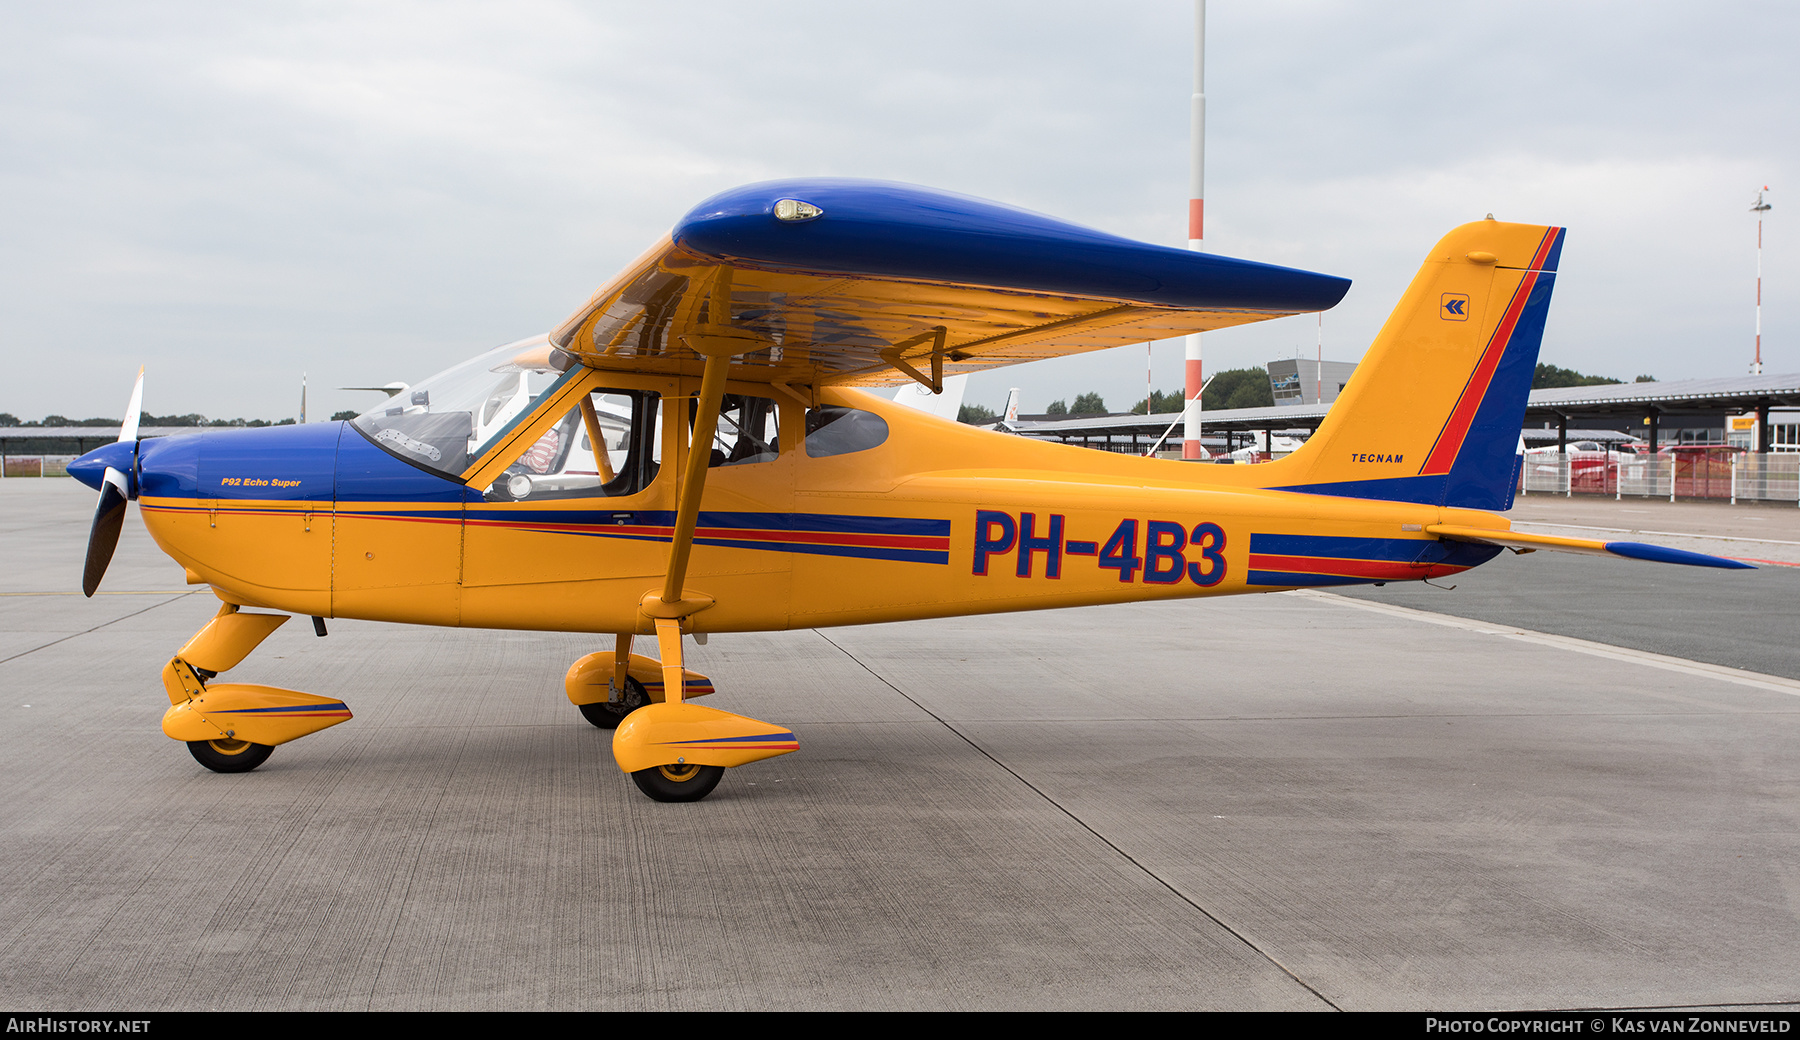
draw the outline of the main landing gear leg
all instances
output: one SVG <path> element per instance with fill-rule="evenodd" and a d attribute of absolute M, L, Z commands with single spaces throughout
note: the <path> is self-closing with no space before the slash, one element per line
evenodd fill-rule
<path fill-rule="evenodd" d="M 675 446 L 682 459 L 668 566 L 660 592 L 647 592 L 640 602 L 640 614 L 653 621 L 661 655 L 662 702 L 635 710 L 614 732 L 614 759 L 647 796 L 659 801 L 695 801 L 710 793 L 725 769 L 798 749 L 792 733 L 759 721 L 687 703 L 692 691 L 682 657 L 682 622 L 714 605 L 711 597 L 684 586 L 730 361 L 735 355 L 761 348 L 767 341 L 754 331 L 732 326 L 731 267 L 717 267 L 709 288 L 711 322 L 680 338 L 686 346 L 706 359 L 699 392 L 694 402 L 691 436 Z"/>
<path fill-rule="evenodd" d="M 723 777 L 724 766 L 695 764 L 680 756 L 675 763 L 663 764 L 632 771 L 631 775 L 638 788 L 654 800 L 666 802 L 695 802 L 709 794 Z M 662 663 L 664 704 L 679 707 L 685 704 L 685 672 L 679 619 L 656 620 L 656 634 Z"/>
<path fill-rule="evenodd" d="M 185 743 L 194 758 L 209 769 L 220 773 L 248 772 L 267 760 L 273 747 L 349 719 L 352 715 L 341 701 L 268 686 L 210 682 L 220 673 L 236 666 L 289 616 L 245 613 L 229 602 L 163 668 L 162 679 L 171 704 L 161 723 L 166 736 Z"/>

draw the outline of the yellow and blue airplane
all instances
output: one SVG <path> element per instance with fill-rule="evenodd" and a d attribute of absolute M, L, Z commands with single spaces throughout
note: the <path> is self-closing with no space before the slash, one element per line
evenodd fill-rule
<path fill-rule="evenodd" d="M 100 493 L 83 588 L 94 594 L 133 497 L 155 542 L 223 602 L 216 616 L 164 665 L 165 733 L 217 772 L 252 770 L 278 745 L 351 718 L 341 700 L 261 685 L 215 681 L 292 614 L 392 622 L 612 635 L 568 670 L 565 693 L 591 723 L 612 730 L 615 760 L 652 799 L 691 802 L 708 794 L 726 768 L 797 750 L 788 729 L 693 703 L 713 682 L 684 665 L 684 637 L 1429 578 L 1455 574 L 1511 550 L 1553 549 L 1728 568 L 1742 563 L 1659 547 L 1513 533 L 1504 517 L 1519 475 L 1519 433 L 1562 243 L 1563 229 L 1482 220 L 1454 229 L 1436 245 L 1318 432 L 1291 456 L 1259 466 L 1201 466 L 1113 454 L 981 431 L 852 388 L 915 382 L 938 391 L 947 376 L 1330 308 L 1348 291 L 1340 278 L 1135 242 L 979 199 L 895 183 L 815 179 L 754 184 L 711 197 L 549 334 L 503 346 L 409 388 L 350 421 L 136 440 L 141 377 L 120 439 L 68 467 Z M 635 636 L 653 636 L 658 657 L 632 653 Z"/>

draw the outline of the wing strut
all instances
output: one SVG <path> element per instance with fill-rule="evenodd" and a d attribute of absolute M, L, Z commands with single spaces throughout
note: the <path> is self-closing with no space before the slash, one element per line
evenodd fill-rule
<path fill-rule="evenodd" d="M 590 392 L 581 396 L 579 407 L 602 484 L 610 483 L 616 478 L 611 466 L 610 458 Z"/>
<path fill-rule="evenodd" d="M 943 368 L 947 330 L 945 326 L 939 325 L 926 332 L 895 344 L 880 352 L 880 356 L 889 364 L 936 394 L 941 394 L 943 387 Z M 930 358 L 931 375 L 927 376 L 903 358 L 903 351 L 927 341 L 934 340 Z"/>
<path fill-rule="evenodd" d="M 749 332 L 726 325 L 702 325 L 702 332 L 681 337 L 685 344 L 706 359 L 694 423 L 682 474 L 668 565 L 661 593 L 648 592 L 639 603 L 642 613 L 654 620 L 664 675 L 664 703 L 682 703 L 684 688 L 681 620 L 713 605 L 712 597 L 688 593 L 684 587 L 700 505 L 711 460 L 711 449 L 730 364 L 734 355 L 767 347 L 767 342 Z M 727 274 L 714 286 L 714 310 L 729 319 L 729 283 Z"/>

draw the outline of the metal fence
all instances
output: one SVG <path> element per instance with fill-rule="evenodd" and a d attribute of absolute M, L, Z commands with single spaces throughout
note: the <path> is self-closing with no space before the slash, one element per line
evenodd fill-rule
<path fill-rule="evenodd" d="M 1597 495 L 1678 499 L 1704 499 L 1800 502 L 1800 453 L 1744 454 L 1683 453 L 1674 455 L 1602 457 L 1596 455 L 1526 454 L 1520 489 L 1521 494 Z"/>
<path fill-rule="evenodd" d="M 1800 453 L 1734 456 L 1732 500 L 1744 499 L 1774 501 L 1792 501 L 1800 503 Z"/>
<path fill-rule="evenodd" d="M 66 465 L 79 456 L 69 455 L 0 455 L 0 478 L 67 476 Z"/>

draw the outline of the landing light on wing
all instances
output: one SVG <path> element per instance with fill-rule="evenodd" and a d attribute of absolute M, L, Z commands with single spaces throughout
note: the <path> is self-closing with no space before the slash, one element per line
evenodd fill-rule
<path fill-rule="evenodd" d="M 802 222 L 822 216 L 824 211 L 820 207 L 797 199 L 786 198 L 776 201 L 774 208 L 774 214 L 777 219 L 786 222 Z"/>

